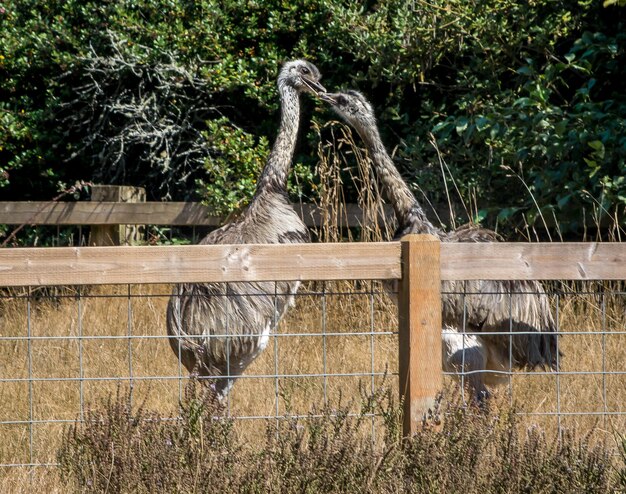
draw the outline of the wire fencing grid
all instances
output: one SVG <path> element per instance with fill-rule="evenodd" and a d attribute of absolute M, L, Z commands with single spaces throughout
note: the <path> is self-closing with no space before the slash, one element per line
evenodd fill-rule
<path fill-rule="evenodd" d="M 175 417 L 190 375 L 170 348 L 165 328 L 166 305 L 172 291 L 166 286 L 125 285 L 121 286 L 38 288 L 4 294 L 1 299 L 2 306 L 0 341 L 0 430 L 5 440 L 0 449 L 0 467 L 50 466 L 55 464 L 55 448 L 60 442 L 62 429 L 82 418 L 87 408 L 98 406 L 121 385 L 127 386 L 132 406 L 145 406 Z M 226 401 L 225 414 L 238 420 L 250 421 L 310 416 L 313 405 L 320 406 L 350 401 L 356 414 L 362 392 L 372 392 L 383 381 L 397 379 L 397 318 L 393 308 L 382 294 L 379 282 L 363 282 L 309 283 L 297 292 L 295 307 L 288 311 L 277 331 L 272 334 L 266 349 L 236 382 Z"/>
<path fill-rule="evenodd" d="M 513 333 L 514 322 L 509 320 L 511 331 L 489 332 L 489 336 L 498 336 L 509 340 L 509 355 L 504 369 L 488 371 L 505 381 L 504 385 L 495 388 L 497 393 L 515 407 L 517 413 L 526 416 L 532 421 L 550 427 L 555 427 L 559 433 L 565 428 L 584 430 L 600 427 L 609 434 L 626 429 L 626 363 L 623 357 L 626 353 L 626 293 L 623 282 L 570 282 L 546 282 L 547 293 L 520 292 L 494 293 L 503 297 L 502 304 L 512 305 L 511 297 L 533 296 L 548 297 L 557 329 L 556 370 L 544 369 L 513 369 L 512 339 L 515 334 L 533 334 L 532 331 Z M 458 378 L 464 385 L 472 373 L 480 373 L 484 371 L 444 372 L 444 374 Z M 485 335 L 480 332 L 471 332 L 464 319 L 464 337 Z M 467 301 L 463 307 L 467 313 Z M 472 295 L 470 291 L 461 295 Z"/>
<path fill-rule="evenodd" d="M 90 288 L 76 287 L 33 289 L 3 294 L 0 341 L 0 427 L 4 441 L 0 449 L 0 467 L 52 466 L 63 428 L 82 418 L 86 409 L 105 399 L 121 384 L 128 386 L 131 402 L 176 416 L 189 375 L 169 346 L 165 328 L 165 308 L 171 292 L 166 286 L 123 286 Z M 385 380 L 397 386 L 397 313 L 377 282 L 308 283 L 296 294 L 296 306 L 289 311 L 259 358 L 237 381 L 226 402 L 226 415 L 247 422 L 288 417 L 308 417 L 314 405 L 325 405 L 353 400 L 355 414 L 363 390 L 372 392 Z M 500 370 L 507 383 L 496 390 L 496 395 L 505 398 L 532 422 L 550 426 L 584 429 L 600 426 L 606 431 L 623 430 L 626 424 L 626 370 L 622 355 L 626 354 L 626 293 L 621 282 L 552 283 L 548 292 L 558 330 L 558 348 L 564 355 L 557 358 L 557 371 L 511 369 Z M 447 372 L 448 377 L 464 384 L 469 374 L 465 372 Z M 511 340 L 511 332 L 491 333 Z M 507 293 L 504 297 L 523 294 Z"/>

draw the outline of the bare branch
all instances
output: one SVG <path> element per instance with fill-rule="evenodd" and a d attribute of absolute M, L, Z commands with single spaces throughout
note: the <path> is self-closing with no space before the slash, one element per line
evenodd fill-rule
<path fill-rule="evenodd" d="M 209 81 L 199 76 L 201 60 L 191 67 L 178 63 L 176 53 L 162 52 L 140 45 L 135 45 L 129 50 L 127 40 L 115 33 L 108 31 L 110 53 L 103 55 L 90 45 L 87 55 L 79 60 L 79 64 L 61 77 L 61 82 L 70 81 L 73 98 L 70 102 L 60 105 L 58 119 L 66 129 L 66 136 L 81 136 L 80 145 L 69 154 L 68 160 L 80 159 L 89 160 L 98 170 L 94 179 L 106 182 L 116 182 L 127 175 L 127 166 L 148 168 L 153 179 L 161 186 L 160 194 L 167 199 L 171 194 L 171 187 L 186 188 L 188 181 L 201 172 L 211 152 L 202 135 L 204 120 L 221 116 L 221 112 L 210 102 L 212 91 Z"/>

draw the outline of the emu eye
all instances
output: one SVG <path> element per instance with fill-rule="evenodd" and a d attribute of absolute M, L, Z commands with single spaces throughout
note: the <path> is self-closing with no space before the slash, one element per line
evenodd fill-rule
<path fill-rule="evenodd" d="M 301 70 L 303 74 L 307 75 L 311 72 L 309 68 L 305 66 L 303 66 Z"/>
<path fill-rule="evenodd" d="M 343 96 L 338 96 L 337 99 L 338 104 L 342 105 L 346 105 L 347 103 L 347 99 Z"/>

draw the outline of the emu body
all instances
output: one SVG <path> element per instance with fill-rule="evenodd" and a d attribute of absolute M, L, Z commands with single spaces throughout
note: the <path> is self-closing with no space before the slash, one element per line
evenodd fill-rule
<path fill-rule="evenodd" d="M 443 364 L 444 370 L 469 373 L 467 380 L 475 400 L 479 402 L 489 396 L 486 384 L 495 385 L 506 381 L 506 372 L 510 369 L 534 368 L 538 367 L 556 369 L 557 343 L 556 327 L 545 291 L 540 283 L 532 281 L 505 281 L 477 280 L 473 281 L 447 281 L 442 283 Z M 355 128 L 365 143 L 385 195 L 393 208 L 399 225 L 393 239 L 399 239 L 409 233 L 433 234 L 445 242 L 496 242 L 499 238 L 493 231 L 475 227 L 462 227 L 448 233 L 434 226 L 428 219 L 421 206 L 404 181 L 386 150 L 379 133 L 374 112 L 371 105 L 361 93 L 354 91 L 321 95 L 348 124 Z"/>
<path fill-rule="evenodd" d="M 167 313 L 167 328 L 172 349 L 189 372 L 202 377 L 215 378 L 214 388 L 219 399 L 225 398 L 235 381 L 266 347 L 270 336 L 289 307 L 293 305 L 299 282 L 238 282 L 225 284 L 209 283 L 183 284 L 176 286 L 169 301 Z M 281 122 L 279 132 L 267 162 L 258 181 L 257 188 L 249 206 L 238 218 L 207 235 L 200 244 L 251 244 L 302 243 L 311 241 L 308 230 L 288 201 L 287 180 L 294 151 L 300 120 L 300 93 L 307 92 L 314 94 L 325 91 L 319 82 L 321 72 L 312 64 L 301 59 L 284 64 L 277 81 L 281 102 Z"/>

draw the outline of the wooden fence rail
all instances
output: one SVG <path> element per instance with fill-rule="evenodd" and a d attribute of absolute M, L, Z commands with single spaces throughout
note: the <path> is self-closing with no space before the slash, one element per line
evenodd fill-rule
<path fill-rule="evenodd" d="M 20 225 L 25 224 L 52 225 L 114 225 L 127 224 L 189 226 L 220 226 L 225 218 L 214 213 L 210 208 L 199 203 L 189 202 L 105 202 L 16 202 L 0 201 L 0 224 Z M 337 211 L 337 223 L 343 227 L 356 227 L 367 224 L 368 220 L 361 208 L 353 204 L 349 204 Z M 292 204 L 307 226 L 316 227 L 322 224 L 324 216 L 329 213 L 312 204 L 297 204 Z M 389 206 L 384 207 L 384 218 L 390 221 L 394 213 Z"/>
<path fill-rule="evenodd" d="M 361 280 L 366 279 L 399 280 L 399 386 L 404 405 L 404 433 L 413 434 L 425 410 L 430 407 L 441 384 L 441 313 L 440 280 L 509 279 L 626 280 L 626 245 L 619 243 L 496 243 L 490 244 L 442 243 L 430 236 L 409 235 L 400 242 L 278 245 L 215 245 L 126 247 L 0 248 L 0 287 L 93 284 L 112 284 L 305 280 Z"/>
<path fill-rule="evenodd" d="M 400 279 L 400 243 L 338 243 L 334 244 L 238 245 L 192 245 L 186 246 L 15 248 L 0 249 L 0 286 L 31 286 L 79 284 L 116 284 L 257 281 L 366 279 Z"/>
<path fill-rule="evenodd" d="M 261 245 L 198 245 L 176 246 L 102 247 L 0 248 L 0 286 L 30 286 L 75 284 L 114 284 L 249 281 L 368 279 L 401 279 L 401 253 L 400 242 L 356 243 Z M 571 280 L 626 280 L 626 244 L 618 243 L 441 243 L 440 271 L 442 280 L 508 279 Z"/>

